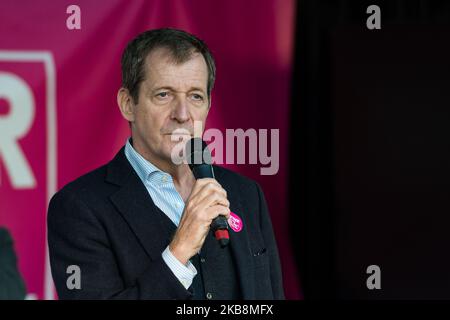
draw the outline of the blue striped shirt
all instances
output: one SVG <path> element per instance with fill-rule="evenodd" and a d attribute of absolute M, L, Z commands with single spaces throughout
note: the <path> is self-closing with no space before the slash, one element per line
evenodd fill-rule
<path fill-rule="evenodd" d="M 128 138 L 125 148 L 125 153 L 126 157 L 137 174 L 145 186 L 156 206 L 164 212 L 173 223 L 178 226 L 184 209 L 185 203 L 175 187 L 171 175 L 162 171 L 140 155 L 133 147 Z M 161 255 L 164 261 L 187 290 L 192 283 L 193 279 L 198 272 L 190 260 L 186 266 L 178 260 L 171 252 L 168 245 Z"/>

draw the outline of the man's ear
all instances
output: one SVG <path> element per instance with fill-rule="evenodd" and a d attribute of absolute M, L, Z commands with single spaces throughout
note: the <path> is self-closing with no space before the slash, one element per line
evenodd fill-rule
<path fill-rule="evenodd" d="M 130 122 L 134 122 L 134 117 L 135 119 L 134 112 L 135 110 L 133 100 L 129 93 L 128 89 L 122 87 L 122 88 L 119 89 L 117 96 L 117 102 L 120 110 L 123 117 Z"/>

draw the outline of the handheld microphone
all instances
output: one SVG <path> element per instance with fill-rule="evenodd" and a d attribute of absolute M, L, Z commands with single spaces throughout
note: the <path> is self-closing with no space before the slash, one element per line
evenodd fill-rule
<path fill-rule="evenodd" d="M 195 179 L 208 178 L 215 178 L 212 163 L 212 157 L 206 143 L 200 138 L 193 138 L 187 142 L 186 147 L 186 153 L 185 153 L 187 162 L 194 175 Z M 211 224 L 211 229 L 222 248 L 229 244 L 229 237 L 228 224 L 225 216 L 220 215 L 214 219 Z"/>

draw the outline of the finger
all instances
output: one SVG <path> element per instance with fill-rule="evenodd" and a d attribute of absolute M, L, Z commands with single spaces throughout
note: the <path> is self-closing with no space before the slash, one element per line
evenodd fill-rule
<path fill-rule="evenodd" d="M 215 183 L 211 181 L 203 185 L 199 192 L 202 193 L 208 193 L 217 192 L 221 194 L 225 197 L 227 197 L 227 193 L 225 189 L 219 184 L 217 182 Z"/>
<path fill-rule="evenodd" d="M 217 190 L 212 190 L 207 192 L 199 194 L 197 200 L 196 198 L 197 204 L 197 206 L 205 208 L 215 205 L 219 204 L 228 207 L 230 206 L 230 203 L 224 193 Z"/>
<path fill-rule="evenodd" d="M 230 213 L 230 209 L 227 207 L 220 205 L 216 205 L 208 208 L 206 211 L 207 214 L 210 222 L 217 217 L 217 216 L 222 215 L 226 217 L 229 217 Z"/>
<path fill-rule="evenodd" d="M 209 185 L 216 185 L 220 187 L 222 186 L 217 182 L 217 180 L 210 178 L 197 179 L 194 185 L 190 195 L 189 198 L 192 198 L 206 186 Z"/>
<path fill-rule="evenodd" d="M 194 194 L 193 194 L 189 197 L 188 202 L 190 202 L 195 205 L 201 205 L 201 203 L 205 201 L 206 198 L 211 196 L 215 194 L 219 195 L 225 199 L 227 198 L 227 192 L 221 187 L 214 183 L 205 183 L 202 188 Z"/>

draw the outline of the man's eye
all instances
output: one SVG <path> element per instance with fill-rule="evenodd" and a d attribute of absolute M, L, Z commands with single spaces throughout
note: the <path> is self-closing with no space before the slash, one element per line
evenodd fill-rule
<path fill-rule="evenodd" d="M 203 101 L 203 96 L 202 96 L 198 94 L 193 94 L 192 96 L 194 100 L 201 101 Z"/>
<path fill-rule="evenodd" d="M 161 92 L 156 95 L 156 96 L 160 98 L 166 98 L 168 96 L 168 92 Z"/>

